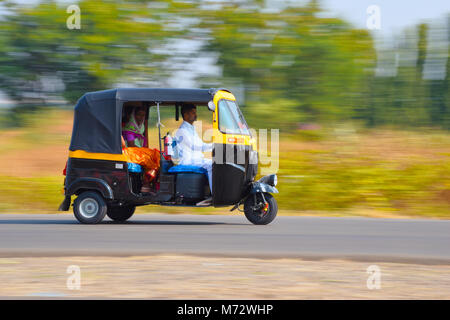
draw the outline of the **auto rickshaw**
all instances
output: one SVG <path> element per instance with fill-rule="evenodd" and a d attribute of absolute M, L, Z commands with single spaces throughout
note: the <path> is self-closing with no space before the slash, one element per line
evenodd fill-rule
<path fill-rule="evenodd" d="M 72 202 L 72 196 L 76 196 L 73 205 L 74 214 L 78 221 L 85 224 L 93 224 L 101 222 L 106 215 L 114 221 L 125 221 L 132 216 L 137 206 L 153 204 L 167 206 L 195 206 L 196 202 L 206 199 L 211 193 L 206 174 L 194 168 L 181 168 L 161 155 L 157 181 L 158 187 L 155 192 L 147 193 L 139 192 L 142 185 L 142 172 L 130 163 L 123 151 L 121 142 L 123 109 L 126 103 L 139 102 L 147 107 L 146 117 L 148 121 L 149 108 L 156 108 L 158 118 L 159 150 L 162 154 L 161 141 L 160 108 L 175 107 L 175 120 L 179 120 L 180 108 L 183 103 L 192 103 L 198 107 L 205 106 L 212 112 L 213 132 L 212 171 L 212 206 L 217 207 L 233 206 L 230 211 L 237 209 L 244 212 L 248 220 L 254 224 L 268 224 L 275 218 L 278 210 L 277 203 L 271 193 L 278 193 L 276 187 L 278 177 L 274 174 L 265 176 L 255 182 L 258 165 L 258 157 L 255 138 L 251 136 L 250 131 L 232 93 L 226 89 L 173 89 L 151 88 L 121 88 L 87 93 L 78 100 L 74 110 L 74 120 L 68 160 L 65 171 L 64 190 L 65 199 L 59 207 L 59 211 L 68 211 Z"/>

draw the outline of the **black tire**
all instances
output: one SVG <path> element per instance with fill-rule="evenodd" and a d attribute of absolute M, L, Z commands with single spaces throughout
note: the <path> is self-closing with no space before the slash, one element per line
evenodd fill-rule
<path fill-rule="evenodd" d="M 252 223 L 256 225 L 266 225 L 273 221 L 277 214 L 278 208 L 277 203 L 275 199 L 271 194 L 267 193 L 256 193 L 256 199 L 257 203 L 263 203 L 263 194 L 268 206 L 267 210 L 264 214 L 263 208 L 254 210 L 255 203 L 254 199 L 255 199 L 254 195 L 250 195 L 244 202 L 244 210 L 246 218 Z"/>
<path fill-rule="evenodd" d="M 105 201 L 101 195 L 97 192 L 93 191 L 84 191 L 75 199 L 73 207 L 74 215 L 78 221 L 84 224 L 96 224 L 101 222 L 105 216 L 107 211 L 107 205 Z"/>
<path fill-rule="evenodd" d="M 111 220 L 119 222 L 123 222 L 127 220 L 134 214 L 135 210 L 135 206 L 108 206 L 107 215 Z"/>

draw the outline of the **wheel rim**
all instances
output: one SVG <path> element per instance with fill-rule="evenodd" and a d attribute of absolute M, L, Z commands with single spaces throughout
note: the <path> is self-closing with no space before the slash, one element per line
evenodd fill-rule
<path fill-rule="evenodd" d="M 263 219 L 268 213 L 270 210 L 269 205 L 270 204 L 266 203 L 266 206 L 254 212 L 258 217 L 259 219 Z"/>
<path fill-rule="evenodd" d="M 257 219 L 261 220 L 262 219 L 267 215 L 270 210 L 270 207 L 268 202 L 266 202 L 265 206 L 262 208 L 256 210 L 252 208 L 252 214 L 257 217 Z M 257 205 L 254 202 L 253 206 Z M 261 199 L 262 201 L 264 200 L 262 199 Z"/>
<path fill-rule="evenodd" d="M 85 218 L 89 219 L 95 217 L 97 214 L 99 210 L 99 206 L 96 200 L 91 198 L 87 198 L 87 199 L 82 200 L 79 206 L 79 211 L 81 215 Z"/>

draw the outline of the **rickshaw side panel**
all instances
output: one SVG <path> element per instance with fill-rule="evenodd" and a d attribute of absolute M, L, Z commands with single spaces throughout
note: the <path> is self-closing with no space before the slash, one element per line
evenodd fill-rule
<path fill-rule="evenodd" d="M 232 205 L 236 203 L 240 200 L 243 193 L 244 192 L 243 183 L 245 176 L 245 170 L 240 168 L 237 166 L 229 163 L 221 164 L 215 164 L 214 162 L 213 167 L 213 205 L 216 206 L 221 206 Z"/>
<path fill-rule="evenodd" d="M 93 189 L 99 191 L 107 199 L 124 199 L 131 196 L 128 178 L 128 174 L 127 163 L 118 161 L 73 158 L 69 158 L 67 169 L 66 181 L 65 186 L 67 195 L 77 194 L 78 190 L 85 189 Z"/>
<path fill-rule="evenodd" d="M 257 168 L 256 164 L 251 164 L 249 158 L 252 151 L 252 145 L 226 144 L 214 144 L 213 155 L 213 177 L 212 181 L 213 187 L 213 206 L 219 206 L 234 205 L 242 199 L 248 191 L 250 183 L 255 177 Z"/>

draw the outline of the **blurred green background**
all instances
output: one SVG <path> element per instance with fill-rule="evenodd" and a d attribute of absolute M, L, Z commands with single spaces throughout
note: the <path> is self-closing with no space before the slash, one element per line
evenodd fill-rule
<path fill-rule="evenodd" d="M 325 15 L 322 1 L 306 1 L 299 5 L 285 6 L 279 10 L 264 10 L 265 1 L 252 0 L 231 2 L 215 1 L 90 1 L 73 1 L 80 7 L 81 29 L 69 29 L 65 22 L 73 13 L 67 12 L 68 1 L 34 1 L 24 4 L 13 1 L 0 1 L 0 86 L 2 105 L 0 109 L 0 212 L 55 212 L 61 200 L 62 175 L 70 139 L 74 103 L 86 92 L 117 87 L 227 87 L 234 92 L 251 128 L 280 129 L 279 193 L 276 197 L 282 214 L 450 217 L 450 169 L 449 38 L 450 14 L 440 26 L 423 22 L 409 26 L 390 39 L 390 45 L 379 46 L 373 32 L 359 28 L 344 19 Z M 170 212 L 218 213 L 224 210 L 170 208 Z M 139 210 L 161 210 L 166 208 L 148 206 Z"/>

